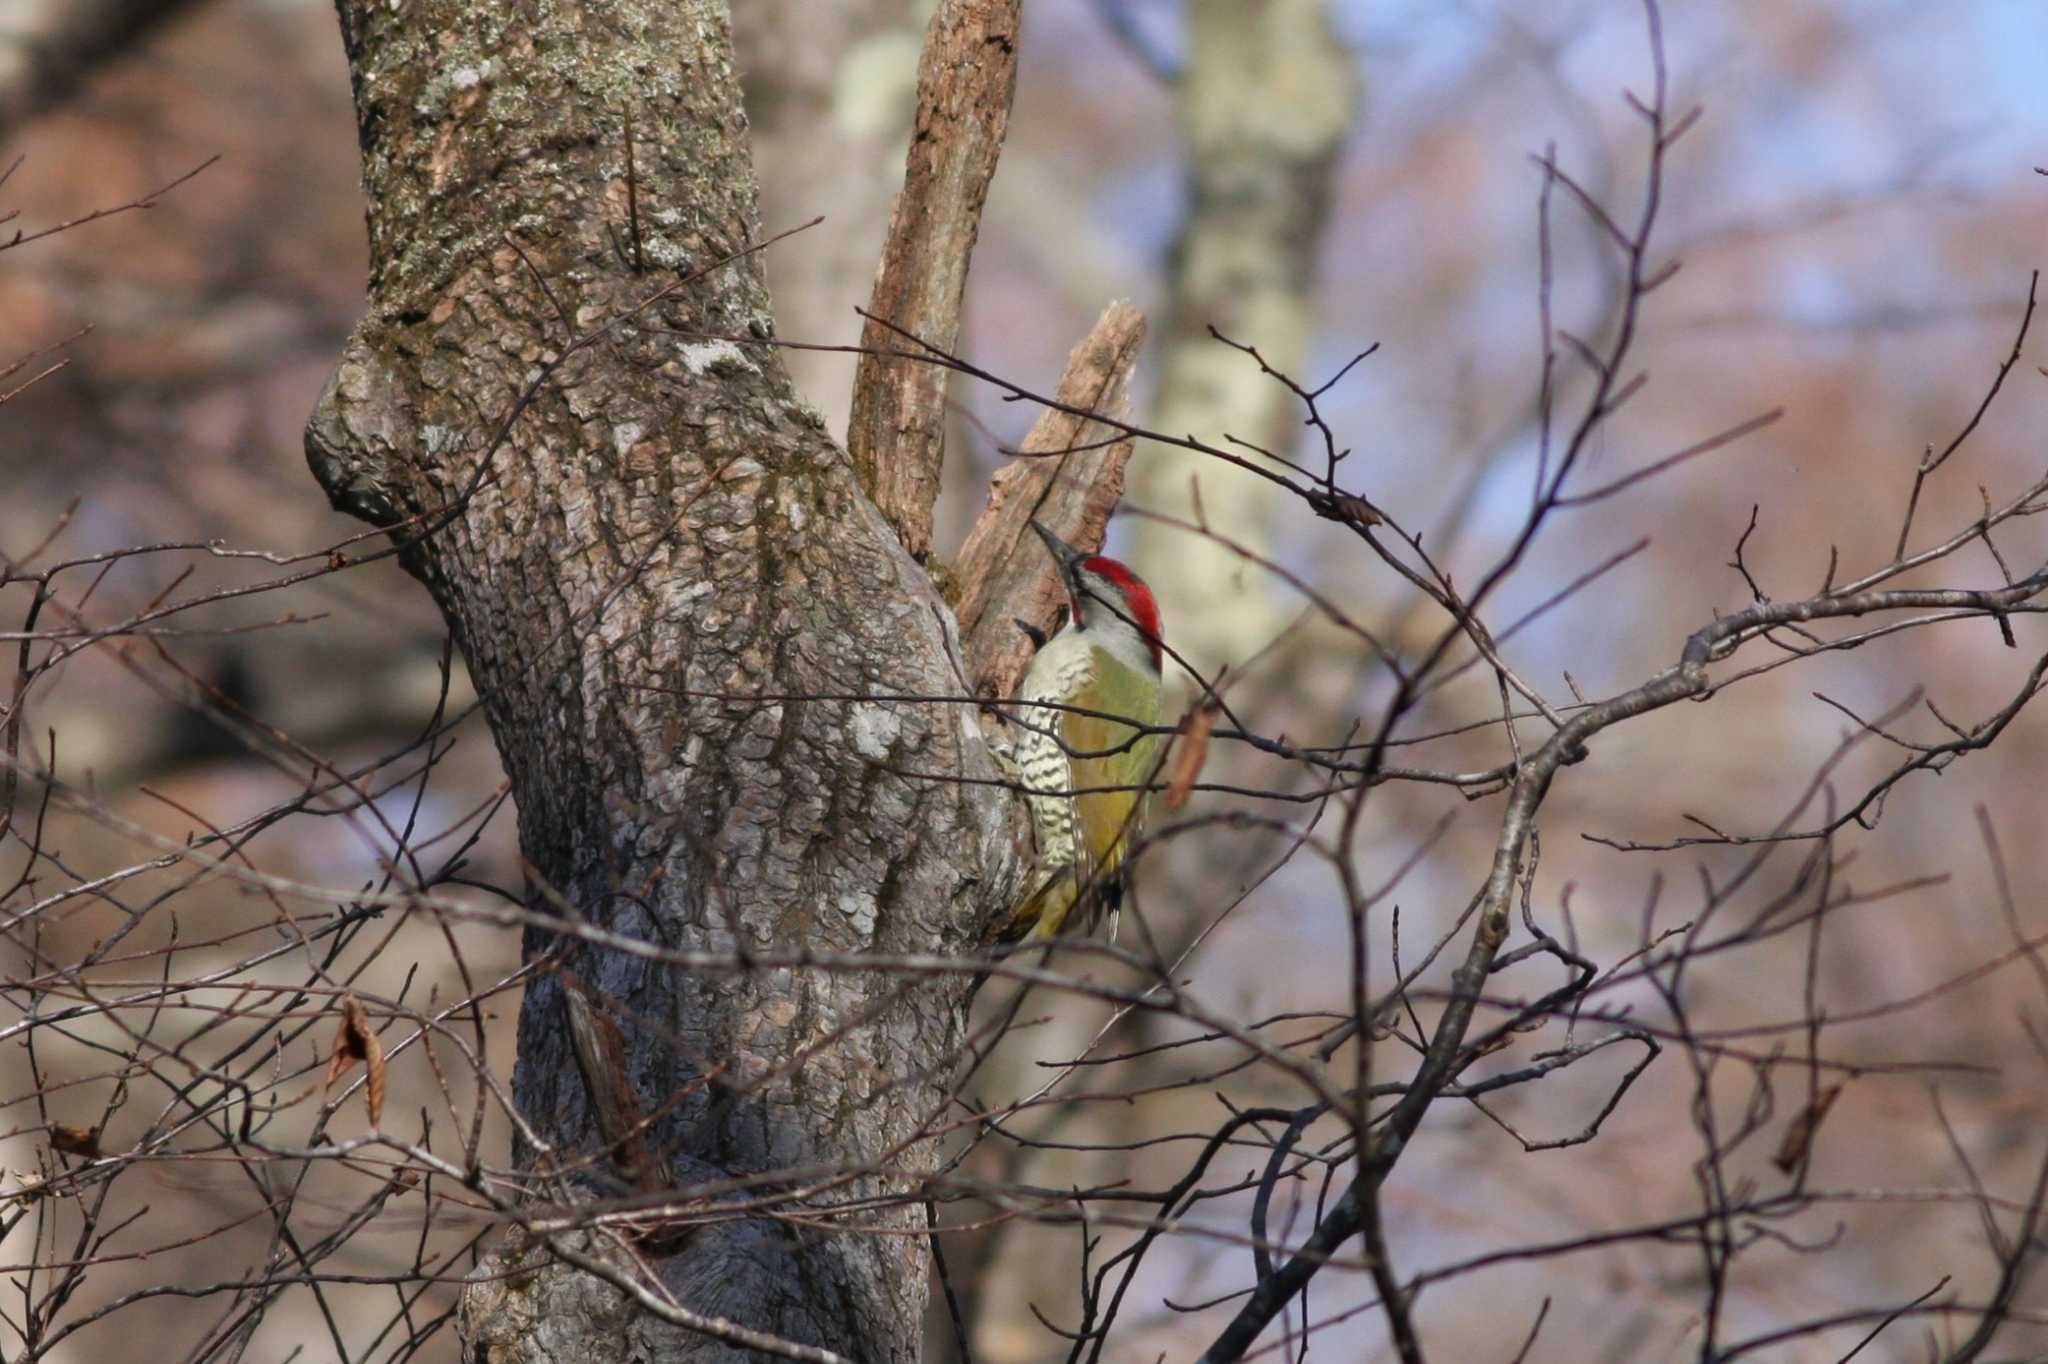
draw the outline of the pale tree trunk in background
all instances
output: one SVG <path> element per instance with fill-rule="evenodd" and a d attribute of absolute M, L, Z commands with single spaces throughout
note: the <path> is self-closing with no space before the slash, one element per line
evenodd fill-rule
<path fill-rule="evenodd" d="M 1315 329 L 1314 276 L 1330 199 L 1331 172 L 1355 117 L 1358 100 L 1356 61 L 1331 32 L 1327 0 L 1190 0 L 1186 7 L 1186 64 L 1178 76 L 1177 110 L 1186 159 L 1187 215 L 1171 261 L 1159 387 L 1151 426 L 1220 443 L 1226 433 L 1282 454 L 1291 452 L 1301 416 L 1295 401 L 1245 357 L 1209 337 L 1208 326 L 1260 350 L 1275 368 L 1301 377 Z M 1257 648 L 1277 626 L 1278 613 L 1263 573 L 1245 570 L 1234 554 L 1182 531 L 1138 520 L 1136 559 L 1151 575 L 1174 646 L 1209 673 Z M 1193 520 L 1192 478 L 1211 527 L 1263 554 L 1277 507 L 1271 484 L 1218 464 L 1156 449 L 1142 451 L 1133 468 L 1136 505 Z"/>
<path fill-rule="evenodd" d="M 802 700 L 807 694 L 957 694 L 946 609 L 857 485 L 847 459 L 793 389 L 777 351 L 675 332 L 767 336 L 771 327 L 760 256 L 738 254 L 755 238 L 755 191 L 724 4 L 706 0 L 587 0 L 576 6 L 340 0 L 362 143 L 371 250 L 370 305 L 308 427 L 308 459 L 336 505 L 400 534 L 453 503 L 455 515 L 407 553 L 460 638 L 512 783 L 538 911 L 562 906 L 612 931 L 684 951 L 961 953 L 1009 898 L 1018 814 L 999 785 L 907 779 L 908 772 L 995 776 L 971 720 L 959 707 Z M 959 1034 L 963 978 L 768 969 L 686 972 L 530 929 L 527 955 L 554 954 L 625 1033 L 627 1080 L 657 1118 L 646 1145 L 678 1154 L 658 1175 L 678 1184 L 802 1167 L 881 1168 L 833 1191 L 886 1230 L 921 1226 L 921 1210 L 895 1202 L 937 1153 L 915 1139 L 943 1105 L 937 1086 Z M 684 1310 L 874 1361 L 916 1358 L 929 1277 L 922 1237 L 799 1230 L 787 1222 L 745 1218 L 696 1226 L 670 1251 L 640 1250 Z M 472 1285 L 463 1312 L 471 1348 L 489 1359 L 731 1360 L 732 1346 L 644 1311 L 609 1285 L 513 1242 L 486 1269 L 531 1271 Z M 549 1171 L 608 1145 L 570 1040 L 571 988 L 546 969 L 530 985 L 521 1016 L 515 1098 L 541 1144 L 515 1153 L 549 1200 L 575 1193 Z M 623 110 L 633 109 L 643 274 L 632 270 Z M 496 449 L 492 437 L 540 364 L 568 355 Z M 573 354 L 570 342 L 673 290 Z"/>
<path fill-rule="evenodd" d="M 160 21 L 193 4 L 195 0 L 0 0 L 0 134 L 9 133 L 32 116 L 69 95 L 95 67 L 122 54 Z"/>
<path fill-rule="evenodd" d="M 734 28 L 760 186 L 761 221 L 771 233 L 824 214 L 825 222 L 778 245 L 765 262 L 780 336 L 796 341 L 847 344 L 859 338 L 861 324 L 853 309 L 867 303 L 893 197 L 901 183 L 904 142 L 913 114 L 920 45 L 933 0 L 750 0 L 735 7 Z M 784 359 L 799 390 L 823 412 L 833 433 L 845 431 L 855 365 L 853 355 L 792 351 Z"/>

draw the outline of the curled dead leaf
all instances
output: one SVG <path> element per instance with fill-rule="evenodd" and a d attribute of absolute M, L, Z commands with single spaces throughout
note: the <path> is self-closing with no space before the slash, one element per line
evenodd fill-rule
<path fill-rule="evenodd" d="M 1178 812 L 1185 805 L 1204 764 L 1216 715 L 1216 708 L 1212 705 L 1203 705 L 1191 711 L 1183 720 L 1173 755 L 1172 769 L 1165 797 L 1167 809 Z"/>
<path fill-rule="evenodd" d="M 1312 497 L 1310 504 L 1315 513 L 1323 518 L 1364 528 L 1368 528 L 1382 524 L 1385 519 L 1384 514 L 1369 500 L 1355 494 L 1345 492 L 1319 493 Z"/>
<path fill-rule="evenodd" d="M 51 1147 L 58 1151 L 87 1158 L 97 1158 L 102 1154 L 98 1142 L 100 1127 L 81 1127 L 57 1123 L 50 1126 L 49 1133 Z"/>
<path fill-rule="evenodd" d="M 1796 1116 L 1788 1127 L 1773 1160 L 1774 1165 L 1783 1173 L 1789 1174 L 1805 1164 L 1810 1154 L 1811 1145 L 1821 1123 L 1844 1087 L 1838 1083 L 1819 1092 L 1809 1104 Z"/>
<path fill-rule="evenodd" d="M 329 1090 L 352 1069 L 359 1060 L 367 1070 L 366 1099 L 369 1120 L 373 1128 L 379 1124 L 387 1087 L 386 1065 L 380 1042 L 361 1003 L 350 993 L 342 997 L 342 1013 L 332 1045 L 325 1084 Z"/>

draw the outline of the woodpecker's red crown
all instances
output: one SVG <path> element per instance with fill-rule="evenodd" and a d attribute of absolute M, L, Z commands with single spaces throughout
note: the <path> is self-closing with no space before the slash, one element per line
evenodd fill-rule
<path fill-rule="evenodd" d="M 1150 654 L 1154 670 L 1163 668 L 1161 622 L 1155 599 L 1144 581 L 1121 562 L 1100 554 L 1091 555 L 1068 544 L 1034 518 L 1028 523 L 1053 556 L 1071 603 L 1070 628 L 1098 631 L 1134 633 Z M 1103 603 L 1109 619 L 1089 619 L 1086 604 L 1092 598 Z"/>
<path fill-rule="evenodd" d="M 1135 625 L 1151 650 L 1155 667 L 1163 667 L 1161 623 L 1156 601 L 1148 585 L 1134 572 L 1121 562 L 1103 555 L 1093 555 L 1077 564 L 1078 572 L 1094 575 L 1107 580 L 1121 596 L 1123 609 L 1131 623 Z M 1080 594 L 1075 594 L 1074 607 L 1076 618 L 1086 627 Z"/>

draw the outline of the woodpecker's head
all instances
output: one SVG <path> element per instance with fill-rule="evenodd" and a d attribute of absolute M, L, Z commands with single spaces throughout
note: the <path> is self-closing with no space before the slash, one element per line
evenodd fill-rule
<path fill-rule="evenodd" d="M 1052 554 L 1069 597 L 1071 612 L 1069 627 L 1102 639 L 1104 646 L 1148 664 L 1156 672 L 1162 668 L 1161 620 L 1152 592 L 1142 579 L 1119 560 L 1074 549 L 1034 519 L 1030 524 Z"/>

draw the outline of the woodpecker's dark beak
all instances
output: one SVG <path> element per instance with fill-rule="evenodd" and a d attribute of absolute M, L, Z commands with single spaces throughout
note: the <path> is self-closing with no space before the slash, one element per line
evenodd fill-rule
<path fill-rule="evenodd" d="M 1077 610 L 1082 597 L 1081 585 L 1079 579 L 1079 565 L 1090 556 L 1087 552 L 1079 550 L 1068 544 L 1035 519 L 1028 523 L 1045 544 L 1059 571 L 1062 582 Z"/>
<path fill-rule="evenodd" d="M 1044 543 L 1063 573 L 1073 566 L 1090 556 L 1085 552 L 1072 547 L 1034 518 L 1029 524 Z"/>

